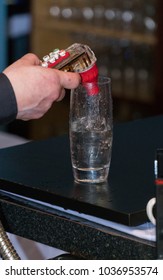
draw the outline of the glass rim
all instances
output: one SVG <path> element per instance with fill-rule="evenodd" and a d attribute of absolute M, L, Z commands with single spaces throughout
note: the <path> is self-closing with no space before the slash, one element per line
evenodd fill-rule
<path fill-rule="evenodd" d="M 99 75 L 97 81 L 97 84 L 100 85 L 107 84 L 111 83 L 111 78 L 109 76 L 105 76 Z M 80 83 L 81 86 L 86 85 L 90 85 L 96 83 L 96 82 L 92 81 L 88 82 L 90 81 L 86 82 L 81 83 L 83 82 Z"/>
<path fill-rule="evenodd" d="M 111 83 L 111 78 L 109 76 L 105 76 L 99 75 L 98 78 L 98 84 L 104 84 Z"/>

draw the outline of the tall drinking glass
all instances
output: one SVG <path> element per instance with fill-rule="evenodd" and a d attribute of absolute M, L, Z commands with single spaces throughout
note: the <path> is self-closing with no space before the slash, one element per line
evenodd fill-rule
<path fill-rule="evenodd" d="M 89 83 L 81 84 L 75 89 L 71 91 L 70 108 L 70 120 L 69 127 L 70 145 L 72 165 L 74 177 L 75 181 L 89 183 L 101 183 L 106 181 L 108 177 L 111 158 L 113 131 L 112 103 L 111 90 L 111 79 L 107 77 L 99 77 L 97 84 Z M 96 92 L 92 89 L 96 86 Z M 97 86 L 98 88 L 98 94 L 97 91 Z"/>

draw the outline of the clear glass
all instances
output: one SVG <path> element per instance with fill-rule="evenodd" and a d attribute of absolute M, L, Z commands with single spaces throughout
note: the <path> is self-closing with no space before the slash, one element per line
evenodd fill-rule
<path fill-rule="evenodd" d="M 112 99 L 111 92 L 111 79 L 107 77 L 99 77 L 97 85 L 100 92 L 91 95 L 92 91 L 90 89 L 94 88 L 94 83 L 80 84 L 79 87 L 71 91 L 70 108 L 70 120 L 69 129 L 71 158 L 74 177 L 75 181 L 89 183 L 101 183 L 107 181 L 111 158 L 113 131 Z"/>

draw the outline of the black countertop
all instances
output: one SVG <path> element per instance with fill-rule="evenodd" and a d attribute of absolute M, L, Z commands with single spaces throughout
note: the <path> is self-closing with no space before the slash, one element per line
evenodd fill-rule
<path fill-rule="evenodd" d="M 137 225 L 147 221 L 147 217 L 145 211 L 146 204 L 149 199 L 155 195 L 154 175 L 153 164 L 157 148 L 163 147 L 163 132 L 162 128 L 163 120 L 163 116 L 144 119 L 114 126 L 114 135 L 112 159 L 108 182 L 102 186 L 93 185 L 95 186 L 78 185 L 74 184 L 70 159 L 68 136 L 64 136 L 45 140 L 32 142 L 18 146 L 0 150 L 0 183 L 1 189 L 43 201 L 53 203 L 59 206 L 131 226 Z M 2 193 L 0 197 L 1 213 L 3 222 L 7 230 L 17 234 L 61 249 L 86 258 L 95 259 L 151 259 L 156 258 L 156 248 L 154 242 L 149 242 L 91 222 L 54 210 L 29 202 L 18 199 L 5 196 Z"/>

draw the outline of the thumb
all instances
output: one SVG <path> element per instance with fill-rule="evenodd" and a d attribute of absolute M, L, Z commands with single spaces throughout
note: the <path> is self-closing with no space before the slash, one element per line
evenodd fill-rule
<path fill-rule="evenodd" d="M 77 73 L 71 72 L 67 72 L 56 70 L 58 71 L 59 79 L 60 77 L 60 82 L 63 87 L 63 88 L 70 89 L 76 88 L 80 83 L 81 79 L 80 75 Z"/>

